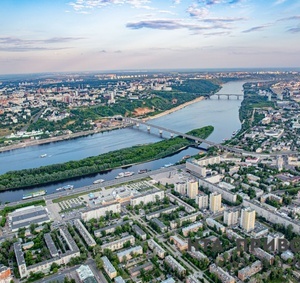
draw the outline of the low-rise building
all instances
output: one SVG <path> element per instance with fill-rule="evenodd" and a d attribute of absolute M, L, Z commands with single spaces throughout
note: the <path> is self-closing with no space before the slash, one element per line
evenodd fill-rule
<path fill-rule="evenodd" d="M 170 255 L 168 255 L 165 259 L 166 264 L 170 266 L 172 269 L 173 270 L 177 271 L 180 276 L 182 276 L 186 274 L 186 269 L 176 260 Z"/>
<path fill-rule="evenodd" d="M 148 191 L 144 194 L 139 195 L 132 198 L 131 197 L 130 204 L 131 206 L 135 206 L 140 204 L 141 203 L 146 204 L 151 202 L 155 202 L 158 200 L 162 200 L 164 197 L 164 191 L 156 189 L 152 189 L 154 190 Z"/>
<path fill-rule="evenodd" d="M 172 242 L 173 240 L 174 245 L 181 251 L 187 250 L 188 248 L 188 243 L 184 240 L 178 236 L 176 235 L 172 236 L 170 236 L 170 241 Z"/>
<path fill-rule="evenodd" d="M 149 220 L 151 220 L 153 218 L 159 218 L 161 214 L 168 214 L 176 210 L 180 206 L 174 205 L 170 205 L 172 206 L 156 211 L 155 211 L 146 215 L 146 219 Z"/>
<path fill-rule="evenodd" d="M 167 232 L 168 228 L 165 224 L 158 219 L 156 218 L 155 218 L 150 221 L 154 223 L 159 227 L 159 228 L 162 233 L 163 233 Z"/>
<path fill-rule="evenodd" d="M 166 251 L 155 241 L 153 239 L 149 239 L 151 240 L 147 240 L 149 241 L 147 242 L 150 249 L 153 250 L 154 254 L 156 254 L 159 258 L 163 259 L 165 256 Z"/>
<path fill-rule="evenodd" d="M 46 243 L 46 244 L 51 256 L 53 257 L 57 257 L 59 254 L 54 242 L 52 238 L 50 233 L 46 233 L 45 235 L 44 233 L 44 239 Z"/>
<path fill-rule="evenodd" d="M 96 208 L 92 208 L 86 211 L 82 212 L 81 213 L 81 219 L 85 222 L 86 222 L 94 218 L 97 219 L 98 219 L 102 216 L 106 216 L 106 212 L 107 213 L 111 211 L 114 213 L 120 213 L 121 211 L 121 204 L 119 203 L 113 203 L 115 204 L 105 205 Z"/>
<path fill-rule="evenodd" d="M 113 241 L 105 244 L 101 245 L 101 248 L 102 250 L 109 249 L 112 251 L 118 250 L 123 248 L 124 244 L 129 241 L 131 245 L 134 245 L 135 241 L 135 240 L 134 236 L 130 235 L 125 237 L 124 237 L 118 240 Z"/>
<path fill-rule="evenodd" d="M 215 226 L 215 228 L 223 233 L 225 232 L 225 226 L 224 226 L 212 218 L 207 218 L 206 221 L 207 225 L 212 228 L 214 228 Z"/>
<path fill-rule="evenodd" d="M 76 272 L 79 278 L 80 282 L 85 283 L 97 283 L 97 281 L 94 275 L 94 274 L 88 265 L 81 265 L 80 267 L 76 269 Z"/>
<path fill-rule="evenodd" d="M 116 227 L 118 227 L 122 226 L 126 224 L 132 225 L 133 223 L 133 221 L 132 220 L 129 220 L 118 223 L 101 228 L 94 231 L 95 238 L 96 237 L 102 237 L 104 233 L 105 235 L 107 234 L 114 233 L 116 229 Z"/>
<path fill-rule="evenodd" d="M 275 259 L 273 255 L 272 255 L 260 248 L 254 248 L 254 250 L 252 252 L 255 256 L 261 260 L 265 260 L 271 264 L 271 266 L 274 262 L 274 258 Z"/>
<path fill-rule="evenodd" d="M 126 283 L 126 281 L 120 276 L 118 276 L 114 278 L 114 282 L 117 283 Z"/>
<path fill-rule="evenodd" d="M 26 228 L 30 226 L 31 224 L 35 224 L 40 225 L 46 222 L 50 222 L 50 219 L 49 214 L 47 208 L 46 208 L 42 206 L 28 206 L 30 207 L 26 207 L 18 209 L 8 214 L 8 222 L 10 229 L 11 227 L 12 232 L 14 232 L 18 231 L 18 229 L 22 228 Z"/>
<path fill-rule="evenodd" d="M 200 221 L 193 223 L 186 227 L 182 228 L 182 232 L 185 237 L 187 237 L 190 232 L 196 232 L 200 229 L 203 228 L 203 223 Z"/>
<path fill-rule="evenodd" d="M 74 221 L 74 225 L 86 243 L 89 247 L 92 247 L 96 246 L 96 242 L 95 241 L 91 235 L 87 230 L 79 219 L 75 219 Z"/>
<path fill-rule="evenodd" d="M 252 264 L 251 265 L 244 268 L 238 271 L 238 278 L 244 281 L 245 280 L 255 274 L 261 271 L 263 266 L 262 265 L 261 261 L 257 260 Z"/>
<path fill-rule="evenodd" d="M 135 234 L 143 240 L 146 240 L 147 238 L 147 234 L 137 225 L 133 225 L 132 228 Z"/>
<path fill-rule="evenodd" d="M 215 264 L 211 264 L 209 268 L 209 271 L 217 276 L 222 282 L 223 283 L 235 283 L 235 279 L 229 273 L 225 271 L 220 267 L 219 267 Z"/>
<path fill-rule="evenodd" d="M 0 282 L 2 283 L 6 283 L 10 282 L 11 278 L 12 280 L 11 274 L 11 270 L 10 268 L 5 266 L 2 264 L 0 264 Z"/>
<path fill-rule="evenodd" d="M 140 245 L 138 246 L 132 247 L 130 248 L 117 253 L 117 256 L 119 260 L 119 262 L 122 262 L 131 259 L 133 255 L 139 255 L 143 254 L 143 249 Z"/>
<path fill-rule="evenodd" d="M 117 276 L 117 272 L 115 268 L 111 263 L 107 257 L 105 256 L 104 256 L 101 258 L 103 262 L 103 267 L 105 271 L 109 277 L 111 279 L 115 278 Z"/>
<path fill-rule="evenodd" d="M 178 226 L 181 227 L 183 223 L 187 221 L 194 222 L 196 221 L 198 216 L 201 215 L 201 212 L 198 212 L 182 217 L 179 219 L 175 221 L 175 220 L 170 221 L 170 227 L 173 229 L 177 228 Z"/>

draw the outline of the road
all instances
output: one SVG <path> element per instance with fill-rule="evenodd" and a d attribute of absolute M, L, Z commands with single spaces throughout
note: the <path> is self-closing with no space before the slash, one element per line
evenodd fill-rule
<path fill-rule="evenodd" d="M 172 171 L 176 169 L 181 169 L 185 168 L 185 165 L 177 165 L 175 166 L 171 166 L 166 168 L 162 168 L 145 173 L 133 175 L 125 178 L 115 179 L 111 179 L 113 180 L 106 181 L 100 184 L 91 185 L 79 188 L 74 189 L 72 190 L 62 191 L 44 196 L 34 198 L 25 200 L 21 200 L 16 202 L 12 202 L 7 204 L 0 205 L 0 209 L 2 209 L 6 206 L 14 206 L 20 204 L 29 203 L 38 200 L 44 200 L 48 201 L 56 199 L 61 197 L 70 196 L 83 193 L 87 193 L 93 190 L 95 190 L 99 189 L 103 187 L 117 186 L 127 182 L 133 181 L 137 181 L 137 180 L 149 177 L 152 175 L 158 174 L 160 173 Z"/>

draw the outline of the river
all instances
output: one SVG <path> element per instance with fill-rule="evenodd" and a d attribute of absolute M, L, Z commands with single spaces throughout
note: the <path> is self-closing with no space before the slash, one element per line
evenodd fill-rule
<path fill-rule="evenodd" d="M 79 160 L 83 158 L 139 144 L 151 143 L 161 140 L 157 130 L 151 130 L 151 134 L 147 133 L 145 128 L 140 130 L 131 128 L 122 129 L 106 132 L 64 141 L 18 149 L 0 153 L 0 174 L 13 170 L 18 170 L 28 168 L 33 168 L 47 165 L 66 162 L 72 160 Z M 242 100 L 238 100 L 233 96 L 229 100 L 223 95 L 219 101 L 216 95 L 209 100 L 204 100 L 190 105 L 182 109 L 167 115 L 150 121 L 150 123 L 158 125 L 181 132 L 187 132 L 193 129 L 209 125 L 214 126 L 214 131 L 207 140 L 221 143 L 224 138 L 230 138 L 233 131 L 240 129 L 241 125 L 238 116 L 238 110 Z M 115 169 L 109 172 L 81 178 L 66 182 L 57 182 L 59 183 L 38 187 L 46 190 L 48 194 L 55 192 L 56 188 L 71 183 L 76 188 L 90 184 L 97 179 L 112 180 L 119 172 L 130 171 L 134 171 L 136 174 L 139 169 L 158 169 L 166 164 L 178 162 L 183 156 L 196 154 L 199 150 L 195 148 L 189 148 L 174 155 L 162 159 L 133 166 L 128 169 Z M 0 192 L 0 202 L 10 201 L 9 202 L 20 200 L 25 192 L 35 191 L 37 187 L 33 187 L 25 190 L 16 190 Z M 227 82 L 218 93 L 242 94 L 242 86 L 245 82 Z M 43 154 L 48 154 L 45 158 L 39 157 Z M 166 132 L 165 137 L 170 136 Z"/>

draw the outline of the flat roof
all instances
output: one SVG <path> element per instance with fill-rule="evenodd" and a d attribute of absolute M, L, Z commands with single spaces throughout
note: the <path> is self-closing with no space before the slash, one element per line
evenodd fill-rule
<path fill-rule="evenodd" d="M 26 221 L 16 224 L 13 224 L 12 222 L 11 229 L 13 230 L 21 228 L 30 226 L 30 224 L 40 224 L 45 222 L 49 222 L 50 220 L 51 219 L 47 216 L 43 217 L 34 219 L 29 219 Z"/>
<path fill-rule="evenodd" d="M 50 233 L 46 233 L 45 235 L 44 233 L 44 238 L 47 246 L 49 250 L 52 257 L 55 257 L 53 256 L 58 255 L 58 251 L 52 238 Z"/>
<path fill-rule="evenodd" d="M 26 263 L 25 262 L 24 256 L 20 242 L 16 242 L 15 244 L 14 242 L 14 250 L 17 261 L 18 266 L 19 266 Z"/>

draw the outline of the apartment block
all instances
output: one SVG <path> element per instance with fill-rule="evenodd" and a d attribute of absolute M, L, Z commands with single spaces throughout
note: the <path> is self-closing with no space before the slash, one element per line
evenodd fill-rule
<path fill-rule="evenodd" d="M 182 228 L 182 232 L 185 237 L 187 237 L 190 231 L 191 232 L 196 232 L 203 227 L 203 223 L 199 221 L 197 222 L 189 225 L 189 226 Z"/>
<path fill-rule="evenodd" d="M 228 226 L 230 226 L 238 224 L 239 212 L 237 209 L 228 209 L 230 210 L 225 210 L 224 213 L 223 222 Z"/>
<path fill-rule="evenodd" d="M 152 190 L 147 192 L 148 193 L 143 194 L 133 197 L 130 201 L 130 205 L 133 206 L 140 205 L 138 204 L 142 203 L 146 204 L 152 202 L 156 202 L 158 198 L 158 200 L 162 200 L 164 197 L 164 191 L 155 189 Z"/>
<path fill-rule="evenodd" d="M 96 246 L 96 242 L 95 241 L 91 235 L 87 230 L 79 219 L 75 219 L 74 221 L 74 225 L 79 232 L 82 237 L 86 243 L 89 247 L 93 247 Z"/>
<path fill-rule="evenodd" d="M 118 250 L 123 248 L 124 244 L 129 241 L 131 245 L 134 245 L 135 241 L 135 240 L 134 236 L 130 235 L 128 236 L 127 236 L 118 240 L 114 241 L 101 245 L 101 248 L 102 250 L 109 249 L 112 251 Z"/>
<path fill-rule="evenodd" d="M 104 256 L 101 258 L 103 262 L 103 267 L 105 271 L 109 277 L 111 279 L 115 278 L 117 276 L 117 272 L 115 268 L 106 256 Z"/>
<path fill-rule="evenodd" d="M 106 205 L 99 207 L 90 209 L 81 213 L 81 219 L 85 222 L 86 222 L 94 218 L 97 219 L 98 219 L 102 216 L 106 216 L 106 213 L 110 211 L 111 211 L 114 213 L 120 213 L 121 211 L 121 204 L 119 203 L 113 203 L 115 204 Z"/>
<path fill-rule="evenodd" d="M 117 256 L 119 260 L 119 262 L 122 262 L 128 260 L 132 258 L 132 255 L 139 255 L 143 254 L 143 249 L 140 245 L 138 246 L 132 247 L 123 251 L 117 253 Z"/>
<path fill-rule="evenodd" d="M 251 265 L 244 268 L 238 271 L 238 278 L 242 280 L 243 281 L 249 278 L 253 275 L 261 271 L 263 266 L 262 265 L 261 261 L 257 260 L 252 264 Z"/>
<path fill-rule="evenodd" d="M 188 248 L 188 243 L 184 240 L 178 236 L 176 235 L 172 236 L 170 236 L 170 241 L 172 242 L 173 240 L 174 245 L 181 251 L 187 250 Z"/>
<path fill-rule="evenodd" d="M 229 273 L 225 271 L 220 267 L 219 267 L 215 264 L 211 264 L 209 268 L 209 271 L 217 276 L 222 282 L 223 283 L 234 283 L 236 282 L 234 278 Z"/>
<path fill-rule="evenodd" d="M 198 193 L 198 181 L 194 180 L 189 180 L 187 183 L 187 194 L 190 199 L 195 199 Z"/>
<path fill-rule="evenodd" d="M 168 255 L 165 259 L 165 261 L 172 269 L 177 271 L 180 275 L 185 275 L 186 273 L 186 269 L 176 260 L 170 255 Z"/>
<path fill-rule="evenodd" d="M 155 241 L 153 239 L 149 239 L 147 243 L 148 243 L 148 247 L 152 250 L 153 250 L 154 254 L 156 254 L 159 258 L 163 259 L 165 256 L 166 251 Z"/>
<path fill-rule="evenodd" d="M 221 194 L 217 193 L 218 192 L 214 192 L 210 194 L 210 202 L 209 207 L 211 212 L 212 211 L 214 213 L 220 212 L 222 209 L 222 198 Z"/>
<path fill-rule="evenodd" d="M 240 224 L 241 228 L 242 228 L 247 232 L 249 232 L 253 230 L 255 226 L 255 218 L 256 214 L 255 210 L 249 207 L 241 210 L 241 215 Z"/>
<path fill-rule="evenodd" d="M 200 192 L 196 197 L 196 202 L 198 205 L 199 209 L 207 209 L 209 205 L 209 202 L 208 195 L 204 194 L 206 193 Z"/>

